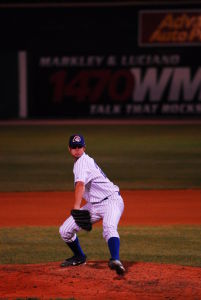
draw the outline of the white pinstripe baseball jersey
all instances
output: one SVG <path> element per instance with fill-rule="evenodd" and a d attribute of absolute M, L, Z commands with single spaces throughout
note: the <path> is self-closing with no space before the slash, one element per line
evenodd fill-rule
<path fill-rule="evenodd" d="M 80 181 L 84 182 L 85 186 L 85 192 L 83 196 L 84 199 L 88 202 L 92 203 L 96 202 L 100 202 L 105 198 L 111 195 L 116 192 L 119 192 L 119 187 L 113 184 L 107 177 L 95 162 L 94 159 L 89 156 L 85 153 L 83 153 L 83 154 L 74 164 L 73 172 L 74 174 L 74 182 Z"/>

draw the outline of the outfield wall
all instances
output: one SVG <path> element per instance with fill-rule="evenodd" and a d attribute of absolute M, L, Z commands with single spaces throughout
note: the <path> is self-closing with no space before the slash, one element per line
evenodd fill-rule
<path fill-rule="evenodd" d="M 18 118 L 85 118 L 108 117 L 112 118 L 165 117 L 201 117 L 201 4 L 193 1 L 183 3 L 175 1 L 154 3 L 150 1 L 145 4 L 131 3 L 118 4 L 112 3 L 103 4 L 97 2 L 93 4 L 67 5 L 32 6 L 26 5 L 19 8 L 13 7 L 0 9 L 0 25 L 7 22 L 9 34 L 13 35 L 13 39 L 4 36 L 8 48 L 14 48 L 20 53 L 18 57 L 19 67 L 18 85 L 19 89 L 19 99 Z M 7 21 L 12 15 L 12 26 Z"/>
<path fill-rule="evenodd" d="M 18 102 L 18 69 L 17 56 L 17 52 L 1 52 L 0 55 L 0 119 L 10 118 L 14 118 L 18 117 L 18 111 L 19 107 Z"/>

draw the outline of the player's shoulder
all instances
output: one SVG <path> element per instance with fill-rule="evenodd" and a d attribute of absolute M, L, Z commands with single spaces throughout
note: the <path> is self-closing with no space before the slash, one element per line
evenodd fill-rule
<path fill-rule="evenodd" d="M 81 161 L 83 165 L 90 167 L 94 164 L 94 159 L 88 155 L 89 154 L 84 153 L 81 158 L 83 159 Z"/>
<path fill-rule="evenodd" d="M 88 154 L 84 152 L 82 156 L 80 157 L 80 161 L 86 162 L 91 160 L 92 159 Z"/>
<path fill-rule="evenodd" d="M 84 153 L 83 154 L 75 163 L 74 166 L 78 166 L 82 165 L 82 166 L 90 163 L 92 159 L 88 154 Z"/>
<path fill-rule="evenodd" d="M 83 157 L 85 160 L 89 160 L 90 161 L 94 159 L 91 157 L 86 153 L 84 153 L 84 157 Z"/>

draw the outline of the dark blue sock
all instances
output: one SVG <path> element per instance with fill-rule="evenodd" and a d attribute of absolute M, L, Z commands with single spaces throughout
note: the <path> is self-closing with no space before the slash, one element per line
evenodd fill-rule
<path fill-rule="evenodd" d="M 76 237 L 75 241 L 74 241 L 70 243 L 66 243 L 73 252 L 75 256 L 80 256 L 84 257 L 85 255 L 80 245 L 78 237 Z"/>
<path fill-rule="evenodd" d="M 108 241 L 108 246 L 110 251 L 111 257 L 112 259 L 119 260 L 119 255 L 120 243 L 120 239 L 116 237 L 111 237 Z"/>

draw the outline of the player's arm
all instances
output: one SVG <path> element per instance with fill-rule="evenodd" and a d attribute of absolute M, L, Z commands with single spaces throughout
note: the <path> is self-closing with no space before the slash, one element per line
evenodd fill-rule
<path fill-rule="evenodd" d="M 80 209 L 81 204 L 83 196 L 85 190 L 85 186 L 84 182 L 80 181 L 77 181 L 75 185 L 75 196 L 74 209 Z"/>

